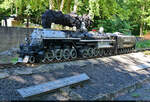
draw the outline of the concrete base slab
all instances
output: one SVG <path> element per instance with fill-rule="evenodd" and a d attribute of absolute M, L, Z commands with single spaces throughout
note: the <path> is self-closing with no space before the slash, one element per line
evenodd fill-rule
<path fill-rule="evenodd" d="M 118 96 L 125 93 L 126 92 L 131 91 L 140 86 L 136 83 L 142 83 L 144 79 L 145 80 L 150 78 L 150 68 L 142 69 L 138 70 L 134 70 L 131 66 L 135 66 L 144 64 L 150 62 L 150 58 L 149 56 L 145 56 L 143 53 L 139 52 L 140 53 L 135 53 L 120 55 L 100 58 L 80 61 L 75 61 L 71 63 L 66 64 L 67 62 L 63 64 L 61 63 L 60 62 L 58 67 L 57 64 L 53 64 L 56 68 L 52 67 L 51 64 L 49 64 L 45 65 L 40 68 L 35 68 L 32 70 L 33 74 L 27 75 L 21 75 L 13 76 L 16 74 L 11 74 L 15 72 L 11 70 L 12 69 L 8 70 L 7 71 L 10 76 L 4 79 L 0 79 L 1 90 L 0 91 L 0 99 L 3 100 L 25 100 L 24 98 L 20 97 L 20 96 L 16 91 L 16 89 L 18 89 L 35 85 L 62 78 L 77 75 L 82 73 L 86 73 L 90 78 L 90 82 L 85 83 L 87 84 L 78 85 L 74 86 L 75 87 L 69 86 L 70 87 L 69 91 L 65 91 L 65 94 L 59 91 L 56 91 L 52 93 L 48 93 L 44 95 L 41 95 L 37 97 L 34 97 L 33 100 L 57 100 L 66 99 L 71 100 L 74 94 L 72 95 L 71 96 L 71 92 L 76 94 L 76 96 L 79 96 L 81 100 L 88 100 L 93 99 L 91 100 L 99 99 L 95 97 L 108 97 L 108 99 L 113 99 L 113 97 Z M 49 68 L 53 69 L 55 70 L 49 70 Z M 124 90 L 125 91 L 120 91 L 120 90 Z M 44 70 L 45 67 L 46 70 Z M 35 70 L 36 73 L 34 73 Z"/>

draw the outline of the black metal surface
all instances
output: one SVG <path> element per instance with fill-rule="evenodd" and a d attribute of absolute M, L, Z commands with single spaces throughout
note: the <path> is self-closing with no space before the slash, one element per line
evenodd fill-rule
<path fill-rule="evenodd" d="M 77 29 L 80 29 L 82 21 L 83 23 L 84 21 L 86 28 L 89 28 L 92 22 L 89 16 L 85 14 L 86 15 L 80 16 L 76 15 L 78 14 L 72 13 L 68 14 L 64 14 L 60 11 L 47 10 L 42 16 L 42 24 L 43 28 L 51 28 L 51 23 L 60 24 L 64 26 L 74 27 L 73 26 L 77 27 Z"/>

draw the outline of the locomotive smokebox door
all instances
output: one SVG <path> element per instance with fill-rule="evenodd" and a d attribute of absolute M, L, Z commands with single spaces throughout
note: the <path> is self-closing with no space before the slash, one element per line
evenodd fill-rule
<path fill-rule="evenodd" d="M 23 63 L 28 63 L 29 59 L 29 56 L 25 56 L 23 60 Z"/>

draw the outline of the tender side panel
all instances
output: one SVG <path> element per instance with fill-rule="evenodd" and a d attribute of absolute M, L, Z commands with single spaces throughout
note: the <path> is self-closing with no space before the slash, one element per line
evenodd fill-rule
<path fill-rule="evenodd" d="M 115 40 L 80 40 L 81 43 L 93 44 L 92 43 L 94 44 L 96 48 L 110 48 L 114 47 Z"/>
<path fill-rule="evenodd" d="M 136 40 L 135 37 L 130 36 L 132 37 L 130 37 L 126 36 L 128 37 L 123 36 L 125 37 L 118 37 L 118 48 L 127 48 L 132 47 L 136 44 Z"/>

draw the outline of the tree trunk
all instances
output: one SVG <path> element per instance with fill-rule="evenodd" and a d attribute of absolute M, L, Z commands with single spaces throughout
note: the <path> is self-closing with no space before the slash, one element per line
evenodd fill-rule
<path fill-rule="evenodd" d="M 18 8 L 16 6 L 16 17 L 18 14 Z"/>
<path fill-rule="evenodd" d="M 5 25 L 6 28 L 7 26 L 7 17 L 4 17 Z"/>
<path fill-rule="evenodd" d="M 26 27 L 29 28 L 29 17 L 27 17 L 27 22 Z"/>
<path fill-rule="evenodd" d="M 74 10 L 72 10 L 76 13 L 77 12 L 78 0 L 74 0 Z"/>
<path fill-rule="evenodd" d="M 72 0 L 68 0 L 67 3 L 67 13 L 70 13 L 71 1 Z"/>
<path fill-rule="evenodd" d="M 140 37 L 143 36 L 143 23 L 141 23 L 140 28 Z"/>
<path fill-rule="evenodd" d="M 60 10 L 60 8 L 61 0 L 56 0 L 58 10 Z"/>
<path fill-rule="evenodd" d="M 54 1 L 55 0 L 49 0 L 49 9 L 54 9 L 55 7 L 55 5 L 53 4 L 55 4 Z"/>
<path fill-rule="evenodd" d="M 64 6 L 65 2 L 65 0 L 62 0 L 61 3 L 60 7 L 60 11 L 63 11 Z"/>
<path fill-rule="evenodd" d="M 143 33 L 144 23 L 145 22 L 141 21 L 140 28 L 140 36 L 143 36 Z M 144 4 L 141 8 L 142 12 L 146 11 L 145 10 L 145 8 Z M 144 16 L 142 13 L 141 18 L 142 21 L 144 17 Z"/>

